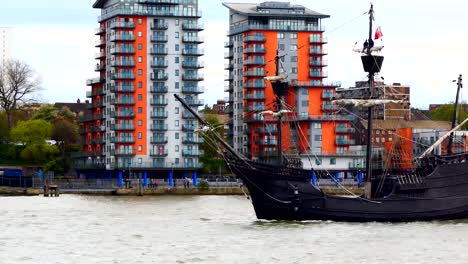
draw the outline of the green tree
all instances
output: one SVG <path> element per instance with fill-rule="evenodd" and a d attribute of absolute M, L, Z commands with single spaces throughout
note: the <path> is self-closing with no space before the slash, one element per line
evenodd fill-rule
<path fill-rule="evenodd" d="M 454 103 L 449 103 L 451 104 L 445 104 L 440 106 L 431 113 L 432 119 L 436 120 L 447 121 L 451 122 L 454 112 Z M 464 111 L 463 107 L 458 108 L 458 122 L 459 122 L 467 118 L 468 118 L 468 112 Z M 464 129 L 468 129 L 468 124 L 466 124 L 461 128 Z"/>
<path fill-rule="evenodd" d="M 41 90 L 40 81 L 37 75 L 27 63 L 17 60 L 10 60 L 4 65 L 4 69 L 0 73 L 0 108 L 6 113 L 7 117 L 8 130 L 10 130 L 14 125 L 13 115 L 14 111 L 18 109 L 20 105 L 24 105 L 34 101 L 34 95 Z"/>
<path fill-rule="evenodd" d="M 219 148 L 217 141 L 212 139 L 214 138 L 209 134 L 203 133 L 204 142 L 199 146 L 204 152 L 203 156 L 200 157 L 200 160 L 203 164 L 202 173 L 217 173 L 220 169 L 225 170 L 224 165 L 224 161 L 218 152 Z M 222 138 L 224 138 L 224 124 L 219 120 L 218 115 L 214 114 L 205 114 L 205 120 L 213 127 L 215 132 Z"/>
<path fill-rule="evenodd" d="M 53 122 L 57 117 L 57 113 L 58 111 L 55 106 L 51 105 L 44 105 L 34 112 L 32 118 L 34 120 L 40 120 L 38 119 L 44 120 L 48 122 Z"/>
<path fill-rule="evenodd" d="M 58 146 L 46 144 L 46 139 L 50 138 L 52 131 L 52 125 L 48 122 L 44 120 L 31 120 L 29 121 L 20 121 L 16 126 L 11 129 L 10 137 L 13 142 L 22 144 L 24 148 L 21 152 L 20 157 L 27 162 L 35 164 L 43 164 L 52 160 L 54 160 L 59 153 Z"/>
<path fill-rule="evenodd" d="M 23 145 L 34 144 L 45 144 L 45 140 L 50 138 L 52 131 L 52 124 L 44 120 L 31 120 L 29 121 L 20 121 L 16 126 L 12 128 L 10 135 L 12 141 L 18 143 L 22 143 Z"/>

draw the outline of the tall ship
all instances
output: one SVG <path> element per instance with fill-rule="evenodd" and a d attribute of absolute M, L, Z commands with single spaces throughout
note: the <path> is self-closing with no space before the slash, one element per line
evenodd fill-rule
<path fill-rule="evenodd" d="M 407 166 L 389 169 L 373 165 L 372 144 L 373 108 L 377 105 L 394 102 L 390 100 L 374 99 L 372 96 L 374 77 L 382 68 L 384 57 L 379 53 L 383 47 L 374 46 L 373 33 L 373 5 L 369 11 L 369 36 L 360 50 L 363 68 L 368 75 L 370 93 L 369 98 L 361 99 L 335 100 L 335 103 L 354 104 L 368 109 L 367 128 L 366 168 L 362 175 L 365 180 L 364 187 L 365 191 L 364 195 L 355 195 L 351 192 L 347 196 L 327 194 L 312 182 L 316 176 L 325 172 L 313 169 L 304 169 L 300 161 L 289 155 L 283 155 L 282 141 L 284 128 L 294 126 L 294 113 L 287 106 L 284 99 L 290 86 L 286 76 L 280 73 L 281 56 L 277 53 L 275 58 L 276 70 L 272 75 L 264 78 L 270 83 L 276 99 L 276 111 L 267 110 L 259 113 L 276 121 L 278 137 L 276 144 L 276 159 L 267 161 L 248 158 L 240 154 L 228 143 L 179 96 L 175 94 L 176 99 L 202 123 L 200 130 L 222 145 L 220 152 L 233 173 L 242 179 L 249 192 L 257 218 L 269 220 L 325 220 L 359 222 L 377 221 L 382 222 L 423 221 L 460 219 L 468 217 L 468 152 L 452 153 L 453 135 L 468 119 L 456 125 L 457 110 L 455 111 L 451 130 L 437 141 Z M 433 149 L 448 139 L 447 153 L 442 155 L 436 154 Z M 457 109 L 459 91 L 462 86 L 461 74 L 458 80 L 457 99 L 455 105 Z"/>

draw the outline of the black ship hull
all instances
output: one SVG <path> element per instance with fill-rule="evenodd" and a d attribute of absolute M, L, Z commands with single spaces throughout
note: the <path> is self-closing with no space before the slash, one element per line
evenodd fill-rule
<path fill-rule="evenodd" d="M 370 200 L 360 197 L 348 197 L 327 195 L 311 184 L 311 171 L 278 167 L 247 161 L 239 161 L 229 164 L 234 173 L 242 179 L 250 194 L 257 218 L 269 220 L 325 220 L 359 222 L 375 221 L 380 222 L 399 222 L 461 219 L 468 218 L 468 162 L 439 164 L 426 176 L 406 181 L 392 177 L 386 182 L 385 186 L 389 193 L 381 197 Z"/>

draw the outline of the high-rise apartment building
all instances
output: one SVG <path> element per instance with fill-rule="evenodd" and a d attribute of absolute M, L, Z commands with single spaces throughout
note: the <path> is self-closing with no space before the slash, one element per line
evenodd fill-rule
<path fill-rule="evenodd" d="M 278 128 L 275 120 L 271 115 L 261 114 L 262 110 L 276 110 L 276 99 L 270 83 L 265 81 L 263 77 L 275 75 L 276 66 L 275 59 L 277 52 L 280 57 L 280 74 L 286 75 L 290 85 L 285 100 L 296 116 L 284 125 L 282 132 L 283 151 L 300 154 L 303 160 L 314 160 L 311 165 L 315 168 L 348 169 L 349 159 L 349 146 L 353 143 L 348 134 L 353 132 L 347 116 L 337 115 L 332 101 L 338 84 L 326 83 L 327 50 L 325 46 L 327 42 L 321 20 L 330 17 L 299 5 L 295 5 L 285 2 L 265 2 L 258 4 L 234 3 L 223 3 L 230 11 L 230 27 L 228 35 L 229 39 L 225 46 L 230 50 L 224 57 L 229 60 L 226 69 L 230 71 L 225 80 L 230 83 L 224 90 L 229 93 L 229 105 L 225 111 L 230 114 L 228 137 L 235 150 L 254 159 L 267 159 L 276 155 Z M 312 166 L 303 162 L 305 167 Z"/>
<path fill-rule="evenodd" d="M 97 61 L 95 70 L 99 73 L 99 77 L 86 81 L 92 90 L 86 93 L 91 100 L 92 115 L 84 116 L 80 132 L 84 142 L 84 151 L 78 164 L 79 168 L 106 169 L 112 171 L 130 170 L 137 173 L 165 177 L 172 174 L 185 175 L 195 172 L 200 166 L 198 159 L 200 155 L 199 144 L 202 140 L 194 131 L 197 126 L 197 121 L 172 95 L 177 94 L 183 98 L 195 109 L 204 103 L 198 97 L 204 90 L 198 83 L 204 79 L 199 72 L 203 65 L 200 59 L 204 51 L 198 47 L 204 40 L 198 35 L 203 29 L 203 25 L 199 24 L 198 0 L 97 0 L 92 7 L 101 9 L 101 15 L 98 19 L 100 25 L 96 32 L 98 39 L 95 45 L 99 50 L 95 57 Z"/>
<path fill-rule="evenodd" d="M 11 47 L 12 29 L 10 28 L 4 27 L 0 27 L 0 68 L 4 66 L 7 61 L 11 59 Z"/>

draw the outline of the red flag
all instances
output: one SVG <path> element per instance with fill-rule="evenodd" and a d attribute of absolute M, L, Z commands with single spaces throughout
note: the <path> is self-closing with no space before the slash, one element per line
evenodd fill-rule
<path fill-rule="evenodd" d="M 379 39 L 379 38 L 383 37 L 383 34 L 381 30 L 381 27 L 380 26 L 376 28 L 375 36 L 375 40 Z"/>

